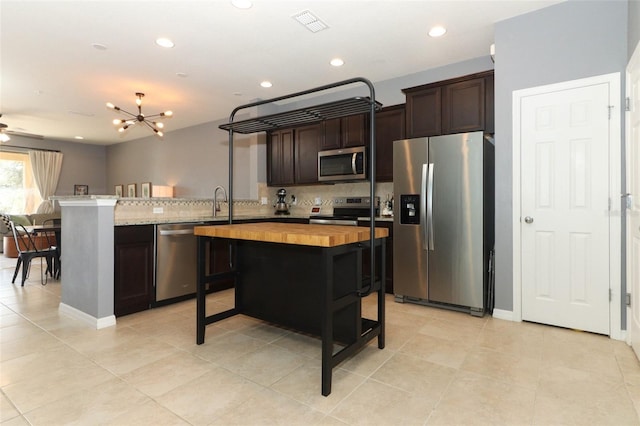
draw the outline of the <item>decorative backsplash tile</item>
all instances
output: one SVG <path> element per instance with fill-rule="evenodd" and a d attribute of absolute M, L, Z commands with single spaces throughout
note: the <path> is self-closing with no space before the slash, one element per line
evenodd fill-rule
<path fill-rule="evenodd" d="M 115 207 L 115 224 L 130 224 L 139 222 L 181 220 L 189 219 L 198 220 L 211 220 L 213 216 L 213 199 L 149 198 L 120 198 Z M 349 183 L 330 185 L 297 186 L 285 187 L 287 191 L 287 201 L 290 205 L 290 212 L 292 216 L 308 216 L 311 208 L 319 198 L 323 214 L 333 214 L 333 198 L 340 196 L 369 196 L 369 184 L 365 182 L 360 183 Z M 233 217 L 244 216 L 269 216 L 274 214 L 274 208 L 277 198 L 276 193 L 280 187 L 269 187 L 264 183 L 258 183 L 258 190 L 259 200 L 234 200 Z M 383 202 L 388 196 L 392 196 L 393 187 L 392 183 L 377 183 L 376 188 L 376 194 Z M 220 202 L 221 211 L 216 214 L 220 217 L 227 217 L 229 211 L 228 202 Z M 260 203 L 264 196 L 267 200 L 267 204 Z M 296 201 L 293 205 L 291 195 L 295 196 Z"/>

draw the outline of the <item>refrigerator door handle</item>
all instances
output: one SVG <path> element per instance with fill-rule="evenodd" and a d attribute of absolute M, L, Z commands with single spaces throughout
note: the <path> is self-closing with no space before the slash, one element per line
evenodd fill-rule
<path fill-rule="evenodd" d="M 428 236 L 427 207 L 427 187 L 428 165 L 423 163 L 422 168 L 421 188 L 420 197 L 420 225 L 421 241 L 422 249 L 426 251 L 428 250 L 428 244 L 427 246 Z"/>
<path fill-rule="evenodd" d="M 427 191 L 426 201 L 427 205 L 426 214 L 427 218 L 426 220 L 428 232 L 428 250 L 434 250 L 434 238 L 433 215 L 433 207 L 434 173 L 434 163 L 429 163 L 428 168 Z"/>

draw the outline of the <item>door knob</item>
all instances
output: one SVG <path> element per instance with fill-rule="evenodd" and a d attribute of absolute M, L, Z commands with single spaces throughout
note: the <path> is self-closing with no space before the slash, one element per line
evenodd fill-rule
<path fill-rule="evenodd" d="M 526 219 L 524 219 L 527 224 L 529 224 L 533 223 L 534 219 L 532 217 L 528 216 L 526 217 L 524 218 Z"/>

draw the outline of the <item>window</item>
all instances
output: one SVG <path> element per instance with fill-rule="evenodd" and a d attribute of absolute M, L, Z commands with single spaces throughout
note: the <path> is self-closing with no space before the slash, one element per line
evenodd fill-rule
<path fill-rule="evenodd" d="M 0 152 L 0 212 L 11 214 L 24 214 L 35 213 L 42 200 L 33 178 L 31 164 L 28 153 L 8 152 Z"/>

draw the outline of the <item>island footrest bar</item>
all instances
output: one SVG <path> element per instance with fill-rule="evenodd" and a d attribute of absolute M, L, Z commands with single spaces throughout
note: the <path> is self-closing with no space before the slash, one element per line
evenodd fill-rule
<path fill-rule="evenodd" d="M 383 350 L 385 343 L 384 334 L 384 287 L 381 277 L 385 276 L 385 250 L 384 237 L 375 240 L 373 250 L 378 249 L 380 254 L 380 273 L 373 282 L 373 289 L 368 288 L 370 277 L 363 278 L 362 255 L 364 249 L 371 249 L 370 240 L 328 247 L 313 247 L 301 245 L 225 238 L 234 246 L 231 272 L 216 274 L 207 274 L 207 247 L 214 237 L 202 235 L 204 231 L 196 229 L 198 237 L 197 344 L 204 344 L 206 325 L 228 318 L 237 314 L 243 314 L 300 331 L 320 336 L 322 341 L 322 363 L 321 392 L 325 397 L 331 393 L 332 369 L 347 358 L 355 354 L 374 338 L 378 337 L 378 347 Z M 207 285 L 229 277 L 235 277 L 235 307 L 209 316 L 206 312 L 206 291 Z M 377 321 L 362 317 L 361 306 L 362 296 L 377 293 Z M 336 345 L 342 346 L 334 353 Z"/>

